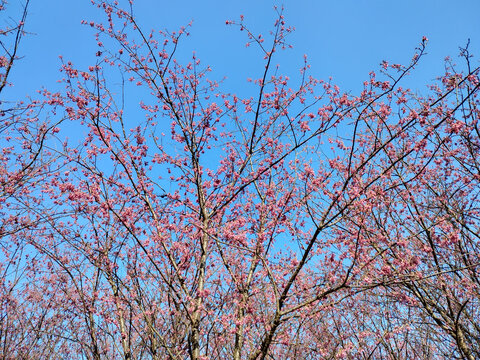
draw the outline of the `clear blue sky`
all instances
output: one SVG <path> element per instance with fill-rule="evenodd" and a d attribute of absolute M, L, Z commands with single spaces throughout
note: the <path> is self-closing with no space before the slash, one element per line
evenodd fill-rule
<path fill-rule="evenodd" d="M 303 54 L 307 54 L 315 76 L 324 79 L 332 76 L 344 91 L 358 90 L 370 70 L 378 70 L 378 64 L 384 59 L 390 62 L 407 64 L 424 34 L 429 38 L 427 55 L 415 74 L 413 86 L 423 91 L 426 83 L 442 73 L 444 56 L 451 55 L 454 59 L 458 54 L 458 47 L 466 44 L 467 38 L 471 39 L 471 49 L 476 65 L 480 56 L 480 0 L 410 0 L 404 1 L 382 0 L 285 0 L 284 4 L 287 23 L 297 29 L 289 40 L 295 46 L 277 59 L 284 73 L 294 75 L 302 62 Z M 211 65 L 216 79 L 226 76 L 230 92 L 235 92 L 248 77 L 260 77 L 262 69 L 258 61 L 259 54 L 253 49 L 245 49 L 246 37 L 235 28 L 225 26 L 225 19 L 237 19 L 242 13 L 252 29 L 264 33 L 270 28 L 275 16 L 273 6 L 282 2 L 270 0 L 244 0 L 240 1 L 218 0 L 192 0 L 172 1 L 136 0 L 136 15 L 145 29 L 153 28 L 175 30 L 193 20 L 191 36 L 181 44 L 182 54 L 190 54 L 194 49 L 203 63 Z M 20 55 L 24 57 L 15 67 L 11 79 L 16 87 L 7 91 L 6 96 L 11 99 L 31 94 L 42 86 L 54 87 L 60 65 L 58 54 L 80 66 L 87 66 L 94 62 L 95 43 L 92 29 L 80 24 L 81 20 L 98 18 L 98 10 L 91 5 L 89 0 L 32 0 L 27 20 L 26 30 L 32 33 L 21 44 Z M 19 17 L 17 0 L 10 0 L 9 10 L 6 15 L 15 18 Z M 3 25 L 8 19 L 0 19 Z"/>

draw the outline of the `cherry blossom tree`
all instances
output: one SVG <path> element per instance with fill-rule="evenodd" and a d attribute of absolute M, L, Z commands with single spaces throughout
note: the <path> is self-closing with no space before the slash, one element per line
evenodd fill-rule
<path fill-rule="evenodd" d="M 335 84 L 310 77 L 307 59 L 297 75 L 280 74 L 275 64 L 277 52 L 289 47 L 286 36 L 291 32 L 280 8 L 268 37 L 254 33 L 243 18 L 226 24 L 243 30 L 251 47 L 264 61 L 251 95 L 242 98 L 208 77 L 212 70 L 194 55 L 186 64 L 175 55 L 189 29 L 145 32 L 133 15 L 133 2 L 122 8 L 116 1 L 92 1 L 105 14 L 105 22 L 83 22 L 96 30 L 97 62 L 84 70 L 62 58 L 62 92 L 42 91 L 43 102 L 30 105 L 11 122 L 16 137 L 33 127 L 24 140 L 26 151 L 13 145 L 5 159 L 4 188 L 13 188 L 3 199 L 2 241 L 8 268 L 21 263 L 21 275 L 3 269 L 1 339 L 5 344 L 3 358 L 168 359 L 400 359 L 475 358 L 479 356 L 478 210 L 477 201 L 480 176 L 477 155 L 480 144 L 478 122 L 479 69 L 474 67 L 468 48 L 462 50 L 464 70 L 448 62 L 446 71 L 425 97 L 401 86 L 405 77 L 412 73 L 425 52 L 427 41 L 424 37 L 407 66 L 384 62 L 378 73 L 372 72 L 358 95 L 342 92 Z M 123 96 L 139 97 L 139 109 L 132 109 Z M 40 109 L 48 122 L 28 113 Z M 119 69 L 125 82 L 119 87 L 115 75 Z"/>
<path fill-rule="evenodd" d="M 24 234 L 37 226 L 42 219 L 32 211 L 39 200 L 36 194 L 36 186 L 45 180 L 54 159 L 45 150 L 46 143 L 55 132 L 56 124 L 43 118 L 42 110 L 46 104 L 39 100 L 8 101 L 7 93 L 11 84 L 9 79 L 15 63 L 20 60 L 21 39 L 25 35 L 24 26 L 30 1 L 26 1 L 19 19 L 9 19 L 0 31 L 0 43 L 1 47 L 0 60 L 0 133 L 2 148 L 0 155 L 0 322 L 0 355 L 2 359 L 25 358 L 47 358 L 55 355 L 50 348 L 51 343 L 58 340 L 52 337 L 54 330 L 45 319 L 45 315 L 49 312 L 48 307 L 40 302 L 42 292 L 32 288 L 30 283 L 32 271 L 40 260 L 39 254 L 32 252 Z M 0 10 L 2 14 L 6 11 L 7 3 L 1 0 Z M 46 332 L 51 332 L 46 338 L 39 335 Z"/>
<path fill-rule="evenodd" d="M 438 343 L 448 344 L 442 355 L 447 356 L 456 346 L 459 358 L 472 359 L 480 357 L 478 314 L 478 207 L 477 202 L 479 185 L 478 162 L 477 158 L 479 142 L 477 89 L 478 77 L 471 75 L 479 71 L 472 68 L 468 47 L 460 50 L 467 66 L 467 72 L 463 74 L 448 60 L 446 73 L 439 84 L 433 87 L 434 97 L 438 99 L 434 107 L 430 106 L 424 109 L 425 119 L 423 125 L 431 135 L 425 139 L 421 173 L 410 181 L 402 179 L 395 200 L 395 205 L 400 211 L 390 211 L 387 216 L 373 215 L 377 231 L 384 233 L 390 248 L 381 255 L 385 260 L 386 271 L 395 278 L 403 276 L 405 280 L 393 286 L 394 291 L 402 295 L 411 307 L 421 310 L 434 326 L 430 326 L 429 333 L 438 338 Z M 411 257 L 411 269 L 405 272 L 399 260 Z M 394 223 L 396 230 L 390 228 Z"/>

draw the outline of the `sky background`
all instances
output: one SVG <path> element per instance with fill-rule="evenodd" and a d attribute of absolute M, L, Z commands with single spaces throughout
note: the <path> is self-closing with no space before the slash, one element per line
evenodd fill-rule
<path fill-rule="evenodd" d="M 134 10 L 139 23 L 147 30 L 153 28 L 174 31 L 193 20 L 191 35 L 180 44 L 179 56 L 190 56 L 193 50 L 204 64 L 211 65 L 214 79 L 227 78 L 225 84 L 229 92 L 243 92 L 246 78 L 259 78 L 262 74 L 261 55 L 258 49 L 245 48 L 246 38 L 237 28 L 225 25 L 226 19 L 237 19 L 241 13 L 252 31 L 265 34 L 271 29 L 276 16 L 273 5 L 284 5 L 287 24 L 297 28 L 289 39 L 294 48 L 279 55 L 274 63 L 280 63 L 280 72 L 294 77 L 301 66 L 304 54 L 308 55 L 312 75 L 321 79 L 330 78 L 344 90 L 356 94 L 371 70 L 378 70 L 380 61 L 408 64 L 423 36 L 429 37 L 427 55 L 407 84 L 421 92 L 444 70 L 444 58 L 448 55 L 458 61 L 459 46 L 464 46 L 471 39 L 470 50 L 476 57 L 472 60 L 477 67 L 480 54 L 480 0 L 410 0 L 406 1 L 372 0 L 306 0 L 284 1 L 244 0 L 240 1 L 214 0 L 155 1 L 151 0 L 137 0 Z M 55 88 L 60 64 L 59 55 L 83 68 L 95 63 L 95 45 L 94 32 L 90 27 L 80 24 L 81 20 L 100 19 L 102 14 L 86 0 L 31 0 L 26 26 L 29 33 L 22 42 L 19 53 L 23 58 L 14 67 L 10 80 L 15 85 L 3 95 L 10 100 L 19 99 L 44 86 L 51 89 Z M 3 13 L 2 26 L 20 17 L 20 0 L 9 0 L 8 11 Z"/>
<path fill-rule="evenodd" d="M 319 79 L 328 80 L 331 76 L 342 91 L 358 94 L 370 71 L 377 71 L 382 60 L 408 65 L 424 35 L 428 38 L 427 54 L 404 84 L 423 94 L 428 92 L 427 86 L 443 73 L 445 56 L 458 60 L 459 48 L 471 40 L 470 51 L 475 56 L 472 60 L 474 67 L 479 66 L 480 48 L 480 0 L 406 0 L 402 1 L 384 0 L 284 0 L 286 22 L 297 29 L 288 39 L 293 48 L 277 54 L 273 62 L 280 65 L 279 72 L 296 79 L 306 53 L 311 67 L 310 74 Z M 209 64 L 214 71 L 208 75 L 218 80 L 226 77 L 221 90 L 247 97 L 258 95 L 258 88 L 246 82 L 246 78 L 261 78 L 264 70 L 263 54 L 253 46 L 246 48 L 247 36 L 236 27 L 226 26 L 225 20 L 235 20 L 244 14 L 245 22 L 252 32 L 267 35 L 277 17 L 273 5 L 281 6 L 283 2 L 270 0 L 168 0 L 136 0 L 134 11 L 138 22 L 147 34 L 151 28 L 175 31 L 193 21 L 189 37 L 182 40 L 177 56 L 182 59 L 188 59 L 194 51 L 203 64 Z M 58 71 L 61 66 L 59 54 L 67 61 L 71 61 L 80 69 L 86 69 L 97 62 L 95 54 L 97 50 L 94 31 L 90 26 L 81 25 L 82 20 L 104 20 L 103 13 L 90 4 L 90 0 L 31 0 L 25 29 L 30 33 L 23 39 L 18 53 L 22 58 L 16 63 L 8 80 L 15 85 L 3 92 L 1 101 L 21 101 L 43 87 L 55 92 L 61 85 L 56 82 L 63 76 Z M 6 12 L 0 13 L 0 27 L 17 22 L 21 15 L 21 0 L 10 0 Z M 138 88 L 127 95 L 130 114 L 134 115 L 143 94 Z M 68 137 L 75 132 L 74 124 L 69 122 Z M 170 183 L 164 187 L 169 192 L 177 185 Z M 129 116 L 130 121 L 135 122 L 136 116 Z M 208 158 L 216 163 L 219 158 Z"/>

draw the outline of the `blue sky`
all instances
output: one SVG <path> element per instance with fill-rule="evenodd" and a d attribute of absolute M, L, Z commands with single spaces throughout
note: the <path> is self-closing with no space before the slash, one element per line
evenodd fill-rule
<path fill-rule="evenodd" d="M 370 70 L 377 70 L 382 59 L 395 63 L 408 63 L 423 35 L 429 38 L 427 54 L 408 84 L 423 92 L 426 84 L 442 73 L 444 56 L 456 57 L 459 52 L 458 47 L 466 45 L 467 39 L 471 39 L 470 49 L 477 65 L 480 54 L 480 0 L 409 0 L 405 1 L 371 0 L 296 0 L 284 1 L 286 22 L 297 29 L 289 41 L 295 46 L 277 58 L 282 73 L 293 76 L 301 66 L 304 54 L 308 55 L 312 73 L 316 78 L 326 79 L 331 76 L 343 90 L 355 92 L 367 78 Z M 137 0 L 135 7 L 136 16 L 145 29 L 155 28 L 173 31 L 193 20 L 190 37 L 180 45 L 181 53 L 190 55 L 193 50 L 204 64 L 210 64 L 214 71 L 211 75 L 218 80 L 226 75 L 228 91 L 235 92 L 246 84 L 244 79 L 260 77 L 262 71 L 258 50 L 245 48 L 246 37 L 237 28 L 225 26 L 225 19 L 237 19 L 241 13 L 252 30 L 265 34 L 273 23 L 275 16 L 273 5 L 282 5 L 281 1 L 247 0 L 238 1 L 218 0 L 199 0 L 169 1 Z M 83 68 L 94 62 L 95 43 L 92 29 L 80 24 L 81 19 L 88 20 L 98 18 L 98 10 L 91 5 L 89 0 L 32 0 L 25 30 L 30 32 L 21 45 L 20 54 L 24 58 L 17 63 L 10 80 L 16 85 L 4 95 L 11 100 L 33 93 L 42 86 L 52 88 L 59 77 L 59 54 Z M 3 24 L 8 21 L 7 17 L 18 18 L 18 0 L 10 0 L 6 18 L 0 20 Z"/>

